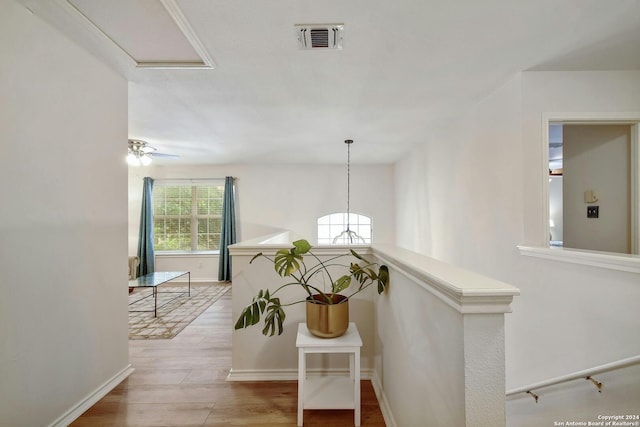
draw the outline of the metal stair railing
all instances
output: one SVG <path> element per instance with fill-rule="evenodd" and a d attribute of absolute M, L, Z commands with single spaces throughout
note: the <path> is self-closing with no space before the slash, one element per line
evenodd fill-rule
<path fill-rule="evenodd" d="M 525 386 L 512 389 L 506 392 L 506 396 L 509 397 L 517 394 L 524 393 L 531 395 L 537 404 L 539 397 L 534 391 L 543 388 L 579 379 L 591 381 L 601 394 L 603 385 L 592 376 L 602 373 L 629 367 L 640 363 L 640 355 L 628 358 L 587 369 L 535 383 Z"/>

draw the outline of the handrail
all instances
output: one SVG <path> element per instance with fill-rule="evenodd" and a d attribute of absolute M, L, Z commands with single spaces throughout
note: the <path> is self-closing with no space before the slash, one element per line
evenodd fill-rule
<path fill-rule="evenodd" d="M 542 388 L 578 379 L 591 380 L 600 392 L 602 385 L 591 376 L 610 371 L 625 368 L 636 364 L 640 364 L 640 355 L 639 355 L 609 363 L 584 370 L 557 377 L 529 385 L 506 391 L 506 397 L 521 393 L 526 393 L 532 395 L 537 402 L 539 397 L 533 393 L 533 391 Z"/>

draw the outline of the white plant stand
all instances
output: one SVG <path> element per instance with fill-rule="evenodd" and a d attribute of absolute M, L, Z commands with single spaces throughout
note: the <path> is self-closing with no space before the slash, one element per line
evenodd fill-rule
<path fill-rule="evenodd" d="M 303 426 L 303 409 L 354 409 L 354 426 L 360 426 L 361 420 L 360 373 L 360 349 L 363 344 L 355 323 L 351 322 L 345 334 L 336 338 L 320 338 L 311 334 L 304 323 L 299 323 L 296 344 L 298 351 L 298 407 L 297 426 Z M 312 353 L 349 353 L 349 377 L 343 376 L 322 376 L 306 378 L 306 355 Z"/>

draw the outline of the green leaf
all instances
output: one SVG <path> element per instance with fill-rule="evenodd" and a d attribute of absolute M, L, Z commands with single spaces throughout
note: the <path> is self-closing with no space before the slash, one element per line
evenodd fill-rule
<path fill-rule="evenodd" d="M 256 296 L 252 299 L 251 303 L 244 308 L 239 317 L 234 327 L 236 330 L 248 327 L 259 323 L 261 316 L 270 300 L 269 299 L 269 291 L 260 290 Z"/>
<path fill-rule="evenodd" d="M 308 253 L 312 247 L 310 243 L 306 240 L 305 239 L 301 239 L 293 242 L 294 248 L 292 251 L 296 255 L 302 255 Z"/>
<path fill-rule="evenodd" d="M 338 293 L 348 288 L 351 282 L 351 276 L 347 275 L 343 275 L 343 276 L 339 278 L 336 282 L 332 284 L 332 292 L 334 293 Z"/>
<path fill-rule="evenodd" d="M 364 272 L 360 266 L 356 263 L 351 263 L 350 268 L 350 270 L 352 274 L 356 279 L 359 283 L 364 284 L 366 278 L 364 278 Z"/>
<path fill-rule="evenodd" d="M 259 321 L 259 317 L 260 313 L 257 313 L 257 320 L 253 308 L 254 310 L 254 304 L 249 304 L 251 305 L 246 306 L 240 315 L 234 327 L 236 330 L 239 329 L 246 328 L 250 326 L 255 325 Z"/>
<path fill-rule="evenodd" d="M 294 273 L 300 269 L 300 263 L 303 262 L 303 257 L 295 253 L 295 248 L 290 250 L 282 249 L 276 252 L 274 263 L 274 267 L 277 273 L 282 277 L 289 276 Z"/>
<path fill-rule="evenodd" d="M 261 310 L 259 305 L 258 302 L 254 302 L 252 306 L 252 317 L 251 324 L 254 325 L 258 323 L 260 319 Z"/>
<path fill-rule="evenodd" d="M 265 325 L 262 331 L 262 334 L 266 336 L 269 335 L 269 336 L 273 336 L 274 332 L 274 324 L 273 315 L 272 317 L 271 314 L 265 317 Z"/>
<path fill-rule="evenodd" d="M 388 286 L 389 280 L 389 271 L 387 266 L 386 265 L 382 265 L 379 270 L 378 277 L 377 282 L 378 280 L 378 294 L 380 294 L 385 291 L 386 287 Z"/>
<path fill-rule="evenodd" d="M 353 256 L 360 260 L 363 260 L 364 262 L 364 258 L 358 254 L 355 250 L 351 249 L 350 250 L 350 251 L 352 255 Z"/>
<path fill-rule="evenodd" d="M 236 330 L 241 329 L 246 327 L 245 318 L 243 314 L 242 313 L 235 324 L 234 329 Z"/>
<path fill-rule="evenodd" d="M 281 306 L 278 298 L 270 300 L 275 304 L 269 306 L 267 309 L 268 313 L 265 318 L 265 325 L 262 331 L 263 335 L 267 336 L 273 336 L 277 329 L 278 335 L 281 335 L 283 331 L 283 323 L 285 316 L 284 311 Z"/>
<path fill-rule="evenodd" d="M 366 269 L 365 270 L 365 274 L 372 280 L 377 280 L 378 276 L 375 272 L 375 271 L 369 268 L 368 268 Z"/>
<path fill-rule="evenodd" d="M 281 335 L 283 332 L 283 322 L 286 316 L 284 310 L 281 308 L 278 309 L 278 314 L 277 318 L 278 322 L 278 335 Z"/>

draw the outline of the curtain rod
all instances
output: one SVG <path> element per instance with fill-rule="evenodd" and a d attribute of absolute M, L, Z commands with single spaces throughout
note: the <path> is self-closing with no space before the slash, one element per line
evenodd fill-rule
<path fill-rule="evenodd" d="M 222 177 L 220 178 L 162 178 L 154 179 L 154 181 L 159 182 L 177 182 L 188 183 L 186 182 L 193 183 L 203 182 L 220 181 L 224 181 L 226 177 Z M 239 178 L 235 177 L 231 177 L 235 181 Z"/>

